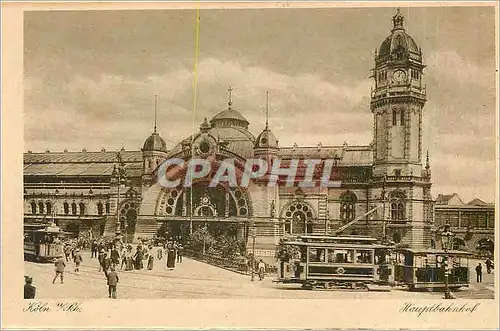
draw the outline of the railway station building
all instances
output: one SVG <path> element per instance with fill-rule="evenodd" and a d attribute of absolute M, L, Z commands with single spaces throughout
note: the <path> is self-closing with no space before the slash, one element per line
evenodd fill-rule
<path fill-rule="evenodd" d="M 398 11 L 394 16 L 386 38 L 374 54 L 373 85 L 370 104 L 366 107 L 366 116 L 373 117 L 373 139 L 362 146 L 331 143 L 314 146 L 282 146 L 267 123 L 260 132 L 250 132 L 244 109 L 239 109 L 231 101 L 219 111 L 208 116 L 196 132 L 187 133 L 174 146 L 167 146 L 155 127 L 139 149 L 115 151 L 62 151 L 28 152 L 24 154 L 24 223 L 48 222 L 52 219 L 65 230 L 93 236 L 114 235 L 118 226 L 126 241 L 132 242 L 155 236 L 162 226 L 175 236 L 185 236 L 200 226 L 226 228 L 249 248 L 254 235 L 256 257 L 271 259 L 280 237 L 305 233 L 316 234 L 368 235 L 418 247 L 432 247 L 433 203 L 431 195 L 431 170 L 429 156 L 422 149 L 422 121 L 427 90 L 423 81 L 424 66 L 421 48 L 405 29 L 403 15 Z M 297 182 L 290 186 L 281 180 L 275 187 L 265 186 L 265 181 L 255 180 L 248 187 L 209 186 L 208 181 L 198 180 L 190 187 L 165 188 L 158 182 L 156 174 L 163 161 L 174 158 L 188 160 L 194 157 L 208 159 L 216 163 L 230 158 L 240 162 L 257 158 L 272 162 L 280 161 L 284 168 L 294 160 L 319 159 L 318 170 L 327 162 L 333 161 L 338 187 L 300 187 Z M 305 166 L 299 164 L 298 173 L 304 175 Z M 340 232 L 342 227 L 355 220 L 359 220 Z"/>

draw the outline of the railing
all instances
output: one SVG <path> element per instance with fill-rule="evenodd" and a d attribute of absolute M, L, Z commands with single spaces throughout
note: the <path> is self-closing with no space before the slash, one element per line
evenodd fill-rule
<path fill-rule="evenodd" d="M 211 254 L 204 254 L 201 252 L 194 251 L 189 249 L 185 249 L 185 255 L 195 260 L 207 263 L 228 270 L 247 275 L 251 275 L 251 264 L 244 261 L 228 258 L 223 257 Z M 266 273 L 277 273 L 277 267 L 270 265 L 266 265 Z M 257 258 L 255 264 L 255 272 L 257 272 Z"/>
<path fill-rule="evenodd" d="M 213 265 L 226 269 L 240 273 L 246 274 L 250 274 L 251 270 L 251 265 L 245 262 L 214 255 L 212 254 L 208 254 L 191 250 L 186 248 L 185 255 L 193 259 Z"/>

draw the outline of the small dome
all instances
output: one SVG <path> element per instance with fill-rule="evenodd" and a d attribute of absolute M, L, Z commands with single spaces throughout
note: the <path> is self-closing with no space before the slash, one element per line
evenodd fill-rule
<path fill-rule="evenodd" d="M 269 128 L 266 127 L 262 132 L 256 139 L 255 148 L 278 148 L 278 142 L 276 138 Z"/>
<path fill-rule="evenodd" d="M 415 59 L 421 61 L 421 52 L 418 46 L 411 36 L 406 33 L 404 27 L 403 28 L 404 17 L 398 9 L 397 14 L 393 18 L 393 27 L 391 35 L 386 38 L 382 43 L 380 47 L 378 57 L 383 58 L 387 56 L 392 55 L 397 59 L 402 58 L 402 57 Z"/>
<path fill-rule="evenodd" d="M 229 108 L 228 109 L 221 111 L 210 120 L 210 124 L 214 127 L 225 127 L 238 126 L 242 127 L 247 128 L 249 123 L 239 112 L 233 109 Z"/>
<path fill-rule="evenodd" d="M 144 144 L 143 149 L 143 151 L 156 151 L 167 152 L 166 144 L 164 140 L 162 139 L 158 133 L 154 132 L 155 133 L 152 133 L 150 137 L 148 137 Z"/>

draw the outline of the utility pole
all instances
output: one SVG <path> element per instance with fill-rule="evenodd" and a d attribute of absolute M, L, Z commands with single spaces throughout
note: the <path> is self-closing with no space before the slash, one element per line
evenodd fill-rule
<path fill-rule="evenodd" d="M 255 275 L 255 248 L 256 234 L 256 230 L 254 221 L 252 221 L 251 233 L 252 239 L 252 257 L 251 276 L 251 281 L 254 281 Z"/>
<path fill-rule="evenodd" d="M 382 190 L 381 195 L 383 208 L 382 209 L 382 222 L 383 228 L 382 243 L 386 243 L 387 242 L 386 223 L 386 218 L 385 214 L 386 206 L 386 175 L 384 174 L 382 186 Z"/>

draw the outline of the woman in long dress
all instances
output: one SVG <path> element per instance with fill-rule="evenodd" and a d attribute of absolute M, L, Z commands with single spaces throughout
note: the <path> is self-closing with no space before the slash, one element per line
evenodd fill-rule
<path fill-rule="evenodd" d="M 167 259 L 167 268 L 173 269 L 175 268 L 176 254 L 176 250 L 175 245 L 173 242 L 169 242 L 167 246 L 167 252 L 168 250 Z"/>
<path fill-rule="evenodd" d="M 140 244 L 139 246 L 138 244 L 136 252 L 134 256 L 135 265 L 134 266 L 136 270 L 139 270 L 143 268 L 143 250 Z"/>
<path fill-rule="evenodd" d="M 152 245 L 150 244 L 148 247 L 148 262 L 147 266 L 148 270 L 152 270 L 153 269 L 154 261 L 154 254 Z"/>
<path fill-rule="evenodd" d="M 126 269 L 124 270 L 129 271 L 134 269 L 133 259 L 132 248 L 130 245 L 127 247 L 126 254 Z"/>

